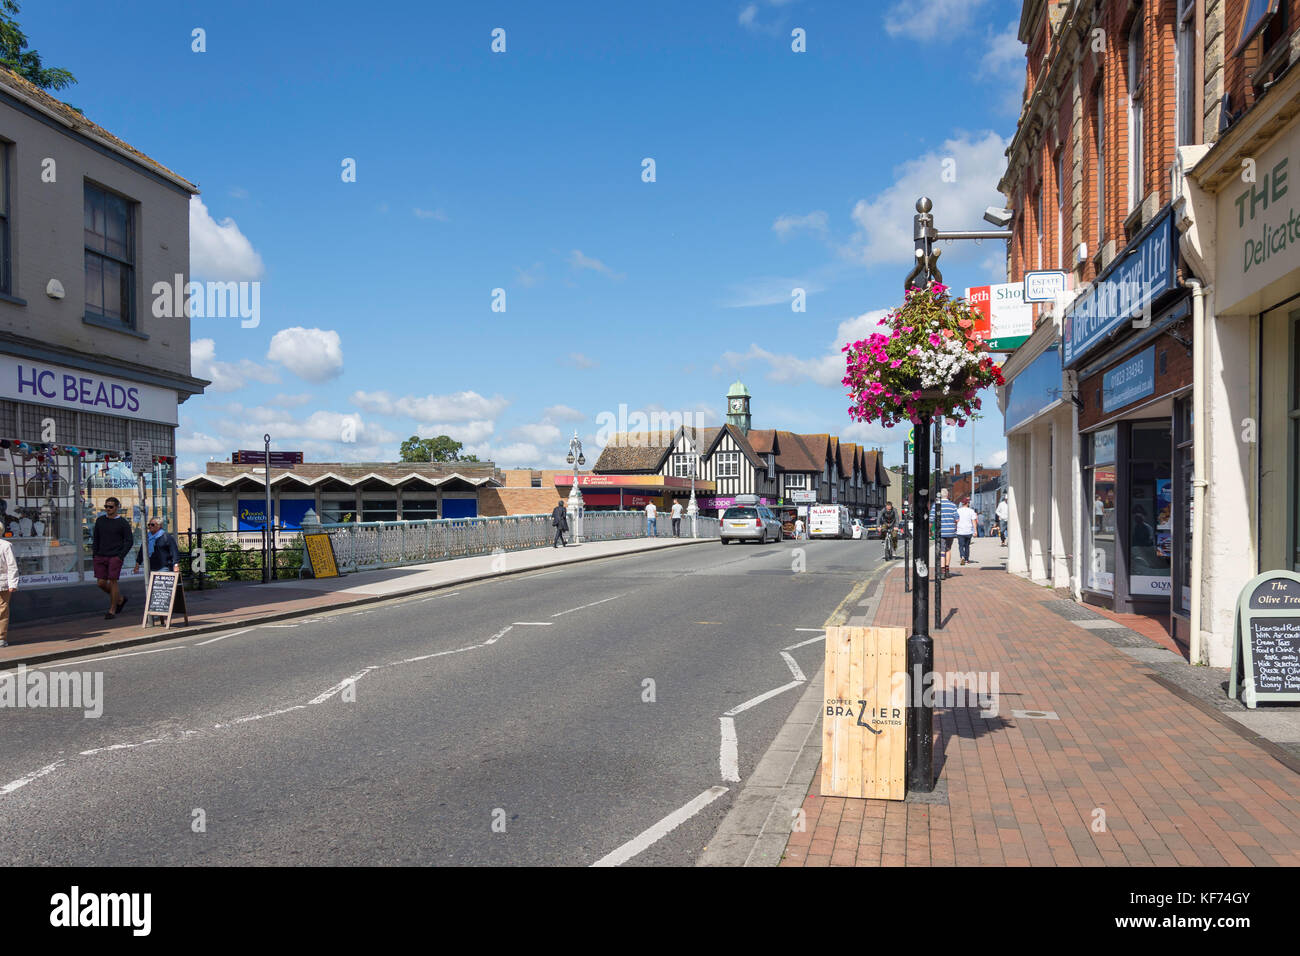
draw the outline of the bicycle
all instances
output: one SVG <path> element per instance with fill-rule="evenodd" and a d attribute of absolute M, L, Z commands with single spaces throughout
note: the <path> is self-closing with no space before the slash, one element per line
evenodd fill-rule
<path fill-rule="evenodd" d="M 885 560 L 891 560 L 896 556 L 897 544 L 897 531 L 896 526 L 890 526 L 885 528 L 883 536 L 885 540 Z"/>

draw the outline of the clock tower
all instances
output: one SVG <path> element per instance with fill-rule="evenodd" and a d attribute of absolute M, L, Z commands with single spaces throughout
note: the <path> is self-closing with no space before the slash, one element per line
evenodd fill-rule
<path fill-rule="evenodd" d="M 735 426 L 744 434 L 748 434 L 751 424 L 750 400 L 751 396 L 748 390 L 740 381 L 736 381 L 729 389 L 727 395 L 727 411 L 726 422 Z"/>

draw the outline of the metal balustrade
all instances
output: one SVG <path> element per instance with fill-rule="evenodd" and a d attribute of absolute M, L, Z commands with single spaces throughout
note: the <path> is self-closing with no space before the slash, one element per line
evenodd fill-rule
<path fill-rule="evenodd" d="M 344 523 L 322 525 L 322 530 L 330 535 L 340 572 L 360 571 L 550 546 L 556 533 L 549 514 L 413 521 Z M 647 522 L 642 511 L 595 511 L 582 514 L 582 541 L 601 541 L 647 537 Z M 718 519 L 701 516 L 697 521 L 699 538 L 718 538 Z M 671 522 L 667 512 L 660 511 L 657 523 L 657 537 L 671 536 Z M 690 519 L 683 515 L 681 537 L 690 537 Z M 573 541 L 573 520 L 567 539 Z"/>

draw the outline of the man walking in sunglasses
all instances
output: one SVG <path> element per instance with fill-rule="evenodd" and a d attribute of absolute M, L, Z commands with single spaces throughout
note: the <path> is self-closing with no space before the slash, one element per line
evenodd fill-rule
<path fill-rule="evenodd" d="M 110 596 L 110 607 L 104 619 L 112 620 L 126 603 L 126 598 L 120 594 L 118 582 L 123 562 L 132 548 L 134 532 L 130 521 L 120 513 L 120 501 L 114 497 L 109 497 L 105 503 L 105 513 L 98 517 L 93 527 L 92 540 L 93 570 L 99 588 Z"/>

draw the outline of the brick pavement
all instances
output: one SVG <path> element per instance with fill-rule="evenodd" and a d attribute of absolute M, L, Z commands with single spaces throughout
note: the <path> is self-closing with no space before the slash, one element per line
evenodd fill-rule
<path fill-rule="evenodd" d="M 1001 695 L 996 718 L 981 719 L 978 709 L 936 709 L 935 757 L 948 805 L 821 797 L 819 772 L 804 803 L 805 829 L 792 833 L 782 865 L 959 866 L 1300 865 L 1300 776 L 1205 712 L 1150 680 L 1143 664 L 1046 608 L 1054 593 L 987 564 L 957 569 L 944 587 L 944 604 L 956 612 L 942 631 L 934 632 L 936 671 L 997 671 Z M 898 568 L 889 573 L 874 624 L 910 626 L 911 605 Z M 1014 718 L 1011 710 L 1055 711 L 1060 720 Z M 1093 826 L 1103 811 L 1104 831 Z"/>

